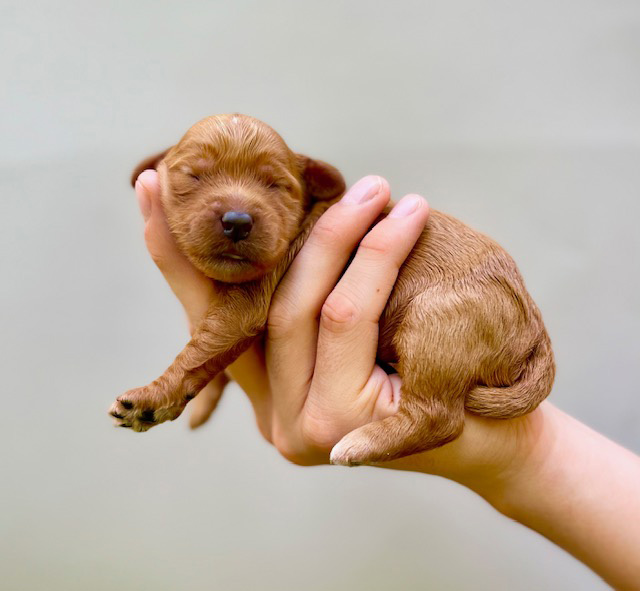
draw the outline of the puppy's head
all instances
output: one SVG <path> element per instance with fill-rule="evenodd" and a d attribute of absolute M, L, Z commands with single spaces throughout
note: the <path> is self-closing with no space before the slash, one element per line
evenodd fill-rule
<path fill-rule="evenodd" d="M 277 133 L 267 125 L 251 117 L 237 114 L 209 117 L 195 124 L 175 146 L 140 163 L 133 174 L 132 183 L 145 168 L 158 168 L 163 204 L 170 229 L 181 249 L 196 267 L 214 280 L 236 283 L 256 279 L 271 270 L 284 255 L 314 201 L 337 198 L 346 188 L 342 175 L 331 165 L 292 152 Z"/>

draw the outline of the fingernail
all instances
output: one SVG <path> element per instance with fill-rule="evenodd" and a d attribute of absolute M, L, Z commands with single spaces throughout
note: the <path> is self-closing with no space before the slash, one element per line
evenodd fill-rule
<path fill-rule="evenodd" d="M 357 182 L 353 186 L 344 196 L 341 201 L 342 203 L 349 204 L 361 204 L 371 199 L 380 191 L 382 184 L 380 177 L 376 176 L 367 176 Z"/>
<path fill-rule="evenodd" d="M 388 217 L 393 218 L 405 217 L 415 212 L 423 200 L 423 198 L 418 195 L 408 195 L 401 199 L 399 203 L 393 208 Z"/>
<path fill-rule="evenodd" d="M 148 196 L 147 190 L 143 184 L 138 180 L 137 180 L 135 184 L 135 190 L 138 202 L 139 207 L 142 215 L 145 222 L 149 219 L 151 212 L 151 202 Z"/>

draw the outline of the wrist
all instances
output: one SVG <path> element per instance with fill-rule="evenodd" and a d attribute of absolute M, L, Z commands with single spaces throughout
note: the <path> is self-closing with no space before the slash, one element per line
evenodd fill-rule
<path fill-rule="evenodd" d="M 531 496 L 543 494 L 547 486 L 551 484 L 549 480 L 558 466 L 562 467 L 568 459 L 563 453 L 562 445 L 559 445 L 568 420 L 573 420 L 550 403 L 544 402 L 532 413 L 514 421 L 507 421 L 505 426 L 512 430 L 511 450 L 505 449 L 504 461 L 494 477 L 481 482 L 481 486 L 474 490 L 484 498 L 500 512 L 514 520 L 522 522 L 521 516 L 528 511 Z"/>

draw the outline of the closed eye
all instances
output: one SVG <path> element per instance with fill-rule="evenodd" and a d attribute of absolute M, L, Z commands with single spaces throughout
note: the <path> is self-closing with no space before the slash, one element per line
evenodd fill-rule
<path fill-rule="evenodd" d="M 264 184 L 268 189 L 273 190 L 290 190 L 290 183 L 285 178 L 279 177 L 278 178 L 274 177 L 264 179 Z"/>
<path fill-rule="evenodd" d="M 179 171 L 185 177 L 182 177 L 199 183 L 200 179 L 200 175 L 189 165 L 185 165 L 180 167 Z"/>

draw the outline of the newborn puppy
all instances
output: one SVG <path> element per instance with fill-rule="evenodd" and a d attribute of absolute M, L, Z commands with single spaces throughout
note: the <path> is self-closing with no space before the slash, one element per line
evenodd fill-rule
<path fill-rule="evenodd" d="M 266 326 L 270 302 L 276 286 L 323 212 L 345 191 L 343 176 L 329 164 L 293 153 L 270 127 L 246 115 L 222 115 L 207 118 L 193 126 L 176 146 L 141 163 L 133 173 L 132 183 L 144 168 L 158 169 L 163 204 L 169 225 L 180 249 L 198 269 L 216 283 L 216 298 L 188 344 L 162 376 L 147 386 L 128 391 L 117 399 L 110 412 L 120 426 L 142 432 L 159 423 L 177 418 L 191 399 L 261 336 Z M 426 227 L 400 272 L 380 322 L 378 360 L 397 368 L 403 382 L 398 414 L 349 432 L 331 451 L 332 463 L 357 464 L 385 461 L 435 448 L 459 437 L 464 425 L 464 409 L 481 416 L 503 419 L 521 416 L 535 409 L 551 390 L 555 369 L 551 345 L 539 311 L 529 295 L 513 260 L 498 244 L 448 215 L 432 210 Z M 219 376 L 220 391 L 225 382 Z"/>

